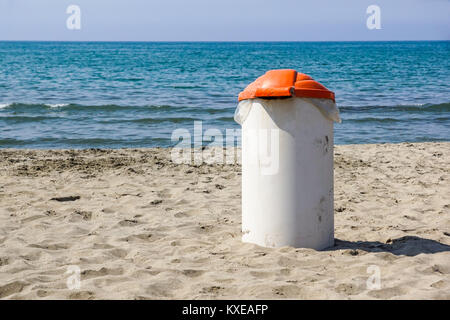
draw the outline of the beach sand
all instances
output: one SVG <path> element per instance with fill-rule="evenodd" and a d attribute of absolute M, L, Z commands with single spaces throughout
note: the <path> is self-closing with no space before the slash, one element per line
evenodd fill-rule
<path fill-rule="evenodd" d="M 240 165 L 176 165 L 170 161 L 170 149 L 68 150 L 0 150 L 0 298 L 9 299 L 323 299 L 450 299 L 450 142 L 335 146 L 335 230 L 336 246 L 322 251 L 287 247 L 272 249 L 241 243 Z M 77 267 L 81 273 L 80 288 L 70 290 L 66 283 L 75 284 Z M 379 270 L 380 288 L 366 285 L 373 284 Z"/>

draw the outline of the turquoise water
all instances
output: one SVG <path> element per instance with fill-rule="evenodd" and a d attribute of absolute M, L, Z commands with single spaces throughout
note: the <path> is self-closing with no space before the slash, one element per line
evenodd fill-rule
<path fill-rule="evenodd" d="M 336 98 L 343 120 L 342 124 L 335 125 L 335 140 L 336 144 L 433 141 L 450 141 L 450 41 L 437 42 L 342 42 L 296 43 L 91 43 L 49 42 L 0 42 L 0 148 L 48 148 L 135 147 L 172 146 L 171 135 L 174 129 L 184 128 L 193 131 L 194 120 L 203 120 L 203 130 L 211 127 L 218 128 L 225 134 L 225 128 L 240 128 L 233 120 L 238 93 L 249 83 L 269 69 L 291 68 L 310 75 L 336 93 Z"/>

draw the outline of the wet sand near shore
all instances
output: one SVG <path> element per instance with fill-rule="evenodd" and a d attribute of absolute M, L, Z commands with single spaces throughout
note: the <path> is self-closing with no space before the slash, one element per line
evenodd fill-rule
<path fill-rule="evenodd" d="M 9 299 L 355 299 L 450 299 L 450 142 L 358 145 L 335 146 L 335 246 L 322 251 L 287 247 L 271 249 L 241 242 L 240 164 L 182 165 L 171 162 L 170 149 L 64 150 L 22 150 L 0 149 L 0 298 Z M 81 287 L 70 290 L 67 281 L 79 267 Z M 380 287 L 372 287 L 374 277 L 379 270 Z"/>

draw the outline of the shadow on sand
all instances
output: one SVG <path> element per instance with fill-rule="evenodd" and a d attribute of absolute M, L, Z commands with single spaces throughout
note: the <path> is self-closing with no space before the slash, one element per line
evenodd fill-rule
<path fill-rule="evenodd" d="M 346 249 L 360 250 L 368 252 L 388 252 L 396 255 L 415 256 L 419 254 L 430 254 L 450 251 L 450 246 L 437 241 L 418 237 L 416 236 L 406 236 L 399 238 L 390 240 L 386 243 L 375 241 L 357 241 L 355 242 L 335 239 L 335 246 L 324 250 L 330 251 Z M 355 256 L 357 253 L 355 250 Z"/>

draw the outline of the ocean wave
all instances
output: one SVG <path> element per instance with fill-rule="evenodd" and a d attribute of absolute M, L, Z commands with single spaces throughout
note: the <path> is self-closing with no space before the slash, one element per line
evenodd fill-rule
<path fill-rule="evenodd" d="M 344 121 L 360 123 L 367 123 L 365 122 L 371 123 L 375 123 L 373 122 L 380 123 L 392 123 L 401 122 L 419 120 L 423 120 L 421 119 L 406 119 L 386 118 L 382 118 L 368 117 L 364 117 L 366 118 L 361 118 L 345 119 L 344 117 Z"/>
<path fill-rule="evenodd" d="M 187 112 L 195 112 L 213 114 L 226 113 L 233 112 L 234 114 L 235 107 L 215 108 L 211 107 L 176 105 L 122 105 L 114 104 L 92 105 L 87 105 L 71 103 L 48 104 L 18 103 L 0 104 L 0 108 L 15 111 L 29 111 L 39 109 L 45 110 L 46 109 L 58 109 L 62 111 L 78 110 L 89 111 L 125 111 L 129 110 L 148 111 L 167 111 L 174 112 L 178 111 Z"/>
<path fill-rule="evenodd" d="M 388 106 L 377 105 L 367 106 L 339 106 L 340 111 L 343 112 L 378 112 L 382 111 L 383 112 L 450 112 L 450 102 L 444 102 L 446 103 L 432 104 L 411 104 Z"/>
<path fill-rule="evenodd" d="M 12 138 L 0 139 L 0 148 L 17 148 L 30 147 L 41 149 L 60 148 L 64 147 L 77 148 L 107 147 L 116 148 L 139 147 L 159 145 L 169 146 L 172 143 L 170 139 L 158 137 L 150 138 L 141 138 L 131 139 L 127 138 L 122 139 L 94 138 L 44 138 L 34 139 L 36 138 L 28 139 L 16 139 Z"/>
<path fill-rule="evenodd" d="M 49 104 L 45 106 L 47 106 L 51 108 L 56 108 L 68 106 L 70 104 L 59 103 L 61 104 Z"/>
<path fill-rule="evenodd" d="M 12 123 L 10 122 L 17 123 L 37 122 L 38 122 L 46 120 L 51 120 L 60 119 L 59 117 L 45 116 L 24 116 L 17 115 L 13 116 L 0 116 L 0 121 L 4 121 L 8 123 Z"/>
<path fill-rule="evenodd" d="M 372 117 L 350 118 L 346 118 L 342 119 L 346 122 L 363 123 L 398 123 L 415 122 L 420 122 L 431 121 L 436 123 L 445 122 L 450 122 L 450 117 L 438 117 L 432 116 L 434 117 L 412 117 L 414 118 L 408 117 L 395 118 L 385 117 Z"/>
<path fill-rule="evenodd" d="M 0 109 L 8 109 L 27 108 L 25 107 L 34 108 L 58 108 L 68 106 L 71 104 L 60 103 L 56 104 L 37 104 L 17 103 L 0 103 Z"/>
<path fill-rule="evenodd" d="M 127 123 L 148 124 L 155 124 L 167 122 L 176 123 L 190 122 L 202 120 L 200 119 L 189 117 L 165 117 L 163 118 L 148 118 L 126 119 L 117 119 L 105 120 L 97 121 L 97 123 L 107 124 L 116 123 Z"/>
<path fill-rule="evenodd" d="M 41 103 L 28 103 L 14 102 L 12 103 L 0 103 L 0 109 L 11 109 L 40 108 L 45 109 L 58 108 L 62 110 L 78 109 L 89 110 L 103 110 L 108 111 L 131 109 L 169 111 L 176 111 L 180 110 L 205 112 L 213 114 L 215 113 L 234 112 L 236 106 L 232 106 L 221 108 L 207 107 L 188 105 L 153 105 L 149 104 L 137 105 L 103 104 L 96 105 L 72 103 L 55 103 L 51 104 Z M 433 104 L 429 103 L 425 104 L 411 104 L 389 105 L 379 105 L 359 106 L 355 105 L 351 106 L 339 106 L 340 111 L 362 112 L 383 110 L 384 111 L 418 111 L 429 112 L 441 111 L 445 112 L 450 111 L 450 102 L 445 102 L 443 103 Z"/>
<path fill-rule="evenodd" d="M 232 116 L 228 117 L 220 117 L 216 119 L 212 119 L 216 121 L 231 122 L 235 123 L 234 117 Z"/>

